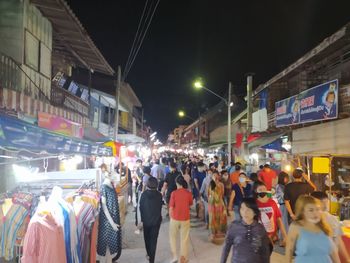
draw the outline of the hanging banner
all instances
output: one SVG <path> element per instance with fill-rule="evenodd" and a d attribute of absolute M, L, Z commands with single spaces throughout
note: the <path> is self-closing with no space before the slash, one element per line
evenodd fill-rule
<path fill-rule="evenodd" d="M 0 114 L 0 146 L 14 150 L 14 149 L 21 150 L 26 150 L 37 153 L 41 153 L 44 152 L 52 154 L 59 154 L 63 153 L 72 154 L 93 155 L 108 156 L 112 156 L 112 148 L 99 144 L 93 142 L 85 141 L 57 134 L 30 124 L 15 118 L 3 115 Z"/>
<path fill-rule="evenodd" d="M 334 119 L 338 117 L 338 80 L 335 80 L 322 84 L 300 93 L 300 123 L 305 123 L 317 121 L 330 119 Z"/>
<path fill-rule="evenodd" d="M 42 112 L 38 112 L 38 126 L 67 136 L 75 137 L 79 138 L 83 138 L 83 129 L 81 125 L 82 124 L 76 123 L 58 116 Z"/>
<path fill-rule="evenodd" d="M 294 97 L 291 97 L 275 103 L 276 115 L 276 127 L 281 127 L 290 125 L 297 124 L 300 122 L 299 106 L 299 101 L 297 100 L 297 96 L 292 96 Z"/>
<path fill-rule="evenodd" d="M 276 127 L 280 127 L 285 126 L 306 123 L 332 119 L 336 119 L 338 116 L 338 80 L 334 80 L 317 86 L 300 93 L 300 94 L 275 103 L 276 115 Z"/>

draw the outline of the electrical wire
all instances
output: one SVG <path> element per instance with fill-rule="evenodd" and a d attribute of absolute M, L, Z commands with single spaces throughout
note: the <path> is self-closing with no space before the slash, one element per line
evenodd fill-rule
<path fill-rule="evenodd" d="M 157 0 L 157 1 L 153 7 L 153 11 L 151 13 L 150 10 L 152 10 L 152 7 L 149 9 L 148 14 L 152 13 L 151 17 L 149 18 L 147 26 L 143 33 L 141 33 L 141 40 L 137 48 L 133 50 L 136 50 L 133 55 L 128 67 L 127 68 L 126 67 L 123 75 L 123 79 L 124 81 L 127 77 L 131 69 L 136 58 L 141 47 L 145 37 L 147 33 L 154 16 L 154 15 L 159 4 L 160 0 Z"/>
<path fill-rule="evenodd" d="M 146 11 L 148 3 L 149 0 L 146 0 L 141 17 L 139 21 L 138 27 L 134 38 L 132 46 L 130 50 L 130 51 L 125 67 L 124 67 L 125 69 L 129 67 L 129 63 L 130 63 L 133 52 L 136 42 L 138 42 L 139 31 L 141 27 L 141 25 L 143 21 L 144 15 Z"/>

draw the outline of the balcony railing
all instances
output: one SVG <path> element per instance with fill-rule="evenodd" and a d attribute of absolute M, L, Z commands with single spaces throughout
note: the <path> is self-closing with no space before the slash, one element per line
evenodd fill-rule
<path fill-rule="evenodd" d="M 10 57 L 0 53 L 0 88 L 3 88 L 21 92 L 31 97 L 45 102 L 49 102 L 48 91 L 45 93 L 41 88 L 39 83 L 39 85 L 33 80 L 30 77 L 21 66 L 20 64 Z"/>
<path fill-rule="evenodd" d="M 77 113 L 83 116 L 88 117 L 89 111 L 89 104 L 77 97 L 72 94 L 68 91 L 64 89 L 59 87 L 53 82 L 51 88 L 51 104 Z"/>

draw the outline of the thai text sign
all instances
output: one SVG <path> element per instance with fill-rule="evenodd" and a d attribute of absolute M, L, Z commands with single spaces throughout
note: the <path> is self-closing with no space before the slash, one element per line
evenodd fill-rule
<path fill-rule="evenodd" d="M 82 138 L 83 136 L 83 129 L 81 124 L 77 123 L 71 121 L 58 116 L 42 112 L 38 112 L 38 126 L 64 135 L 73 137 Z"/>
<path fill-rule="evenodd" d="M 285 126 L 305 123 L 338 118 L 338 80 L 334 80 L 329 82 L 319 85 L 302 92 L 299 94 L 275 103 L 276 119 L 276 127 L 280 127 Z"/>

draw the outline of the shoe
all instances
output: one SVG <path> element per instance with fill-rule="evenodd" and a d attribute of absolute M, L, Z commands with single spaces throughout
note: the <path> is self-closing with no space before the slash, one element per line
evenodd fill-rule
<path fill-rule="evenodd" d="M 140 233 L 141 233 L 139 229 L 137 229 L 137 231 L 136 229 L 134 233 L 138 235 L 140 235 Z"/>
<path fill-rule="evenodd" d="M 178 259 L 173 259 L 169 262 L 172 263 L 178 263 Z"/>

